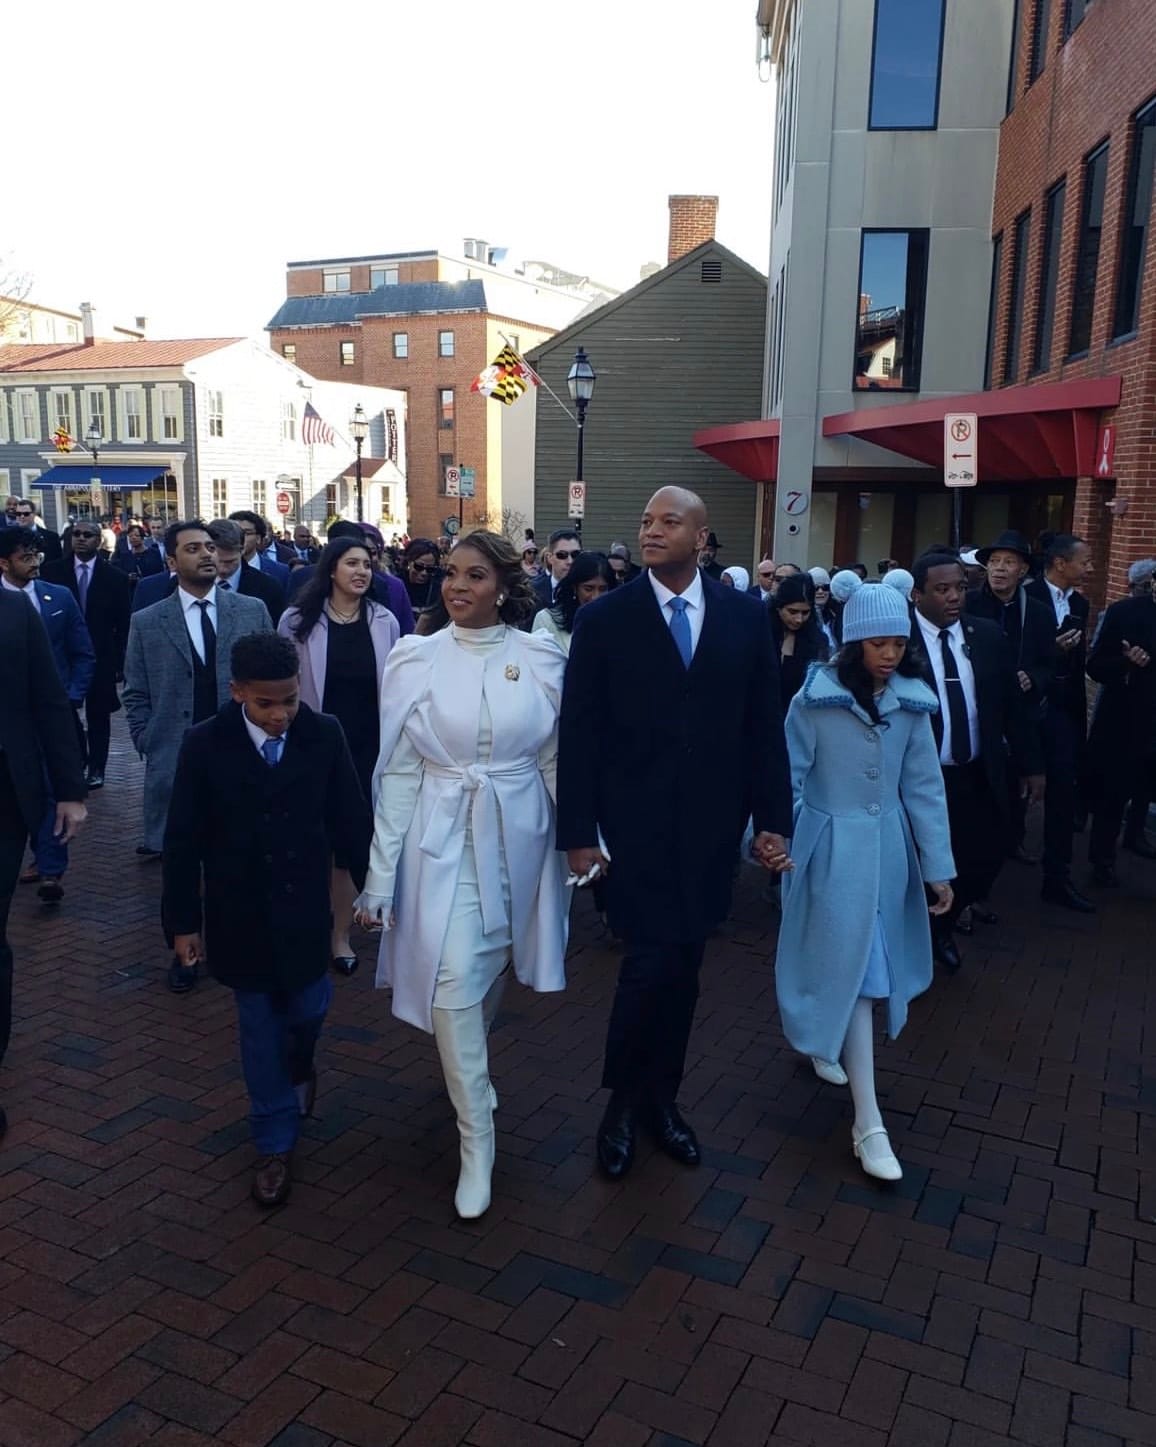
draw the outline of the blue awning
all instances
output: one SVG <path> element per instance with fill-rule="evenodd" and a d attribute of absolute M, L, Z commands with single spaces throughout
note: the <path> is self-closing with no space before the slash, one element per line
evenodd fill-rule
<path fill-rule="evenodd" d="M 167 471 L 165 467 L 149 466 L 116 466 L 72 464 L 52 466 L 29 485 L 34 488 L 69 487 L 86 490 L 96 478 L 104 488 L 129 489 L 148 489 L 157 481 L 163 481 Z"/>

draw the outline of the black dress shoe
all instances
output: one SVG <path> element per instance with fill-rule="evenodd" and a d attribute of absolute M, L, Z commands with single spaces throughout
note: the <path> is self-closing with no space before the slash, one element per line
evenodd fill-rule
<path fill-rule="evenodd" d="M 1124 849 L 1144 859 L 1151 860 L 1156 859 L 1156 849 L 1143 834 L 1133 836 L 1126 836 L 1123 842 Z"/>
<path fill-rule="evenodd" d="M 982 907 L 974 904 L 971 908 L 971 914 L 973 922 L 986 926 L 992 926 L 998 923 L 998 915 L 994 912 Z"/>
<path fill-rule="evenodd" d="M 37 892 L 39 899 L 46 904 L 59 904 L 64 896 L 64 889 L 59 877 L 43 877 L 39 885 Z"/>
<path fill-rule="evenodd" d="M 1119 888 L 1119 882 L 1114 865 L 1105 863 L 1093 865 L 1091 878 L 1095 885 L 1106 888 Z"/>
<path fill-rule="evenodd" d="M 332 967 L 335 973 L 344 977 L 352 976 L 358 970 L 359 962 L 357 956 L 349 956 L 333 956 L 332 961 Z"/>
<path fill-rule="evenodd" d="M 690 1166 L 699 1166 L 701 1159 L 700 1148 L 693 1130 L 682 1117 L 676 1105 L 672 1103 L 655 1106 L 650 1114 L 647 1122 L 662 1150 L 680 1163 Z"/>
<path fill-rule="evenodd" d="M 184 994 L 195 988 L 198 982 L 198 967 L 194 965 L 190 967 L 184 965 L 174 957 L 169 965 L 166 983 L 169 990 L 176 994 Z"/>
<path fill-rule="evenodd" d="M 161 857 L 161 851 L 153 849 L 142 844 L 137 846 L 135 851 L 136 855 L 144 859 L 151 859 Z"/>
<path fill-rule="evenodd" d="M 932 932 L 933 957 L 949 974 L 956 974 L 962 966 L 962 957 L 957 946 L 951 936 L 945 933 Z"/>
<path fill-rule="evenodd" d="M 618 1180 L 624 1177 L 632 1166 L 635 1152 L 635 1108 L 628 1098 L 614 1095 L 608 1105 L 596 1137 L 596 1154 L 599 1165 L 606 1176 L 613 1180 Z"/>
<path fill-rule="evenodd" d="M 1089 914 L 1097 912 L 1096 905 L 1077 891 L 1067 879 L 1045 880 L 1041 892 L 1041 900 L 1081 913 Z"/>
<path fill-rule="evenodd" d="M 91 790 L 101 789 L 104 785 L 104 774 L 100 771 L 90 771 L 86 777 L 86 781 L 87 787 Z"/>
<path fill-rule="evenodd" d="M 957 920 L 954 927 L 955 932 L 966 937 L 971 937 L 974 933 L 973 915 L 971 910 L 965 910 Z"/>

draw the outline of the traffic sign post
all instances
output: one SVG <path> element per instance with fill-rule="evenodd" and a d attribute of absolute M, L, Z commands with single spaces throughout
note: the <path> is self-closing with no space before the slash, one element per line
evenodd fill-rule
<path fill-rule="evenodd" d="M 582 481 L 574 481 L 568 484 L 568 516 L 576 523 L 580 523 L 584 519 L 586 507 L 586 483 Z"/>
<path fill-rule="evenodd" d="M 458 469 L 460 474 L 459 497 L 472 499 L 476 498 L 476 469 L 463 466 Z"/>
<path fill-rule="evenodd" d="M 445 468 L 444 478 L 445 482 L 445 496 L 450 497 L 461 497 L 461 470 L 456 466 L 450 465 Z"/>
<path fill-rule="evenodd" d="M 283 517 L 287 516 L 290 512 L 292 507 L 292 499 L 290 493 L 281 491 L 276 494 L 275 502 L 278 513 Z"/>
<path fill-rule="evenodd" d="M 978 486 L 978 419 L 975 413 L 946 413 L 944 420 L 944 481 L 946 486 L 955 490 L 953 496 L 953 546 L 958 549 L 961 545 L 962 519 L 962 488 Z"/>

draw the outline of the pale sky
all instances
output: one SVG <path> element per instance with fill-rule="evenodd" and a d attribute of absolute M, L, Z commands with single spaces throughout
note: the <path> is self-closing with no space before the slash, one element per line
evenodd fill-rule
<path fill-rule="evenodd" d="M 284 264 L 291 260 L 437 247 L 459 255 L 462 236 L 473 236 L 624 288 L 638 280 L 640 264 L 666 260 L 667 196 L 676 192 L 719 194 L 718 239 L 765 273 L 769 249 L 772 89 L 756 75 L 755 0 L 322 0 L 201 0 L 190 6 L 147 0 L 25 2 L 10 5 L 2 25 L 4 108 L 13 141 L 0 225 L 0 259 L 34 278 L 33 299 L 70 310 L 89 299 L 98 310 L 98 330 L 143 313 L 152 337 L 259 333 L 284 296 Z"/>

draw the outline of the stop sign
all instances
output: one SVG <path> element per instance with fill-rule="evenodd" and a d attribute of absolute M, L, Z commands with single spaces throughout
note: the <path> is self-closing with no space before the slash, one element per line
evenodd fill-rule
<path fill-rule="evenodd" d="M 279 491 L 276 496 L 276 507 L 278 511 L 283 517 L 290 513 L 292 506 L 292 499 L 290 493 L 283 491 Z"/>

